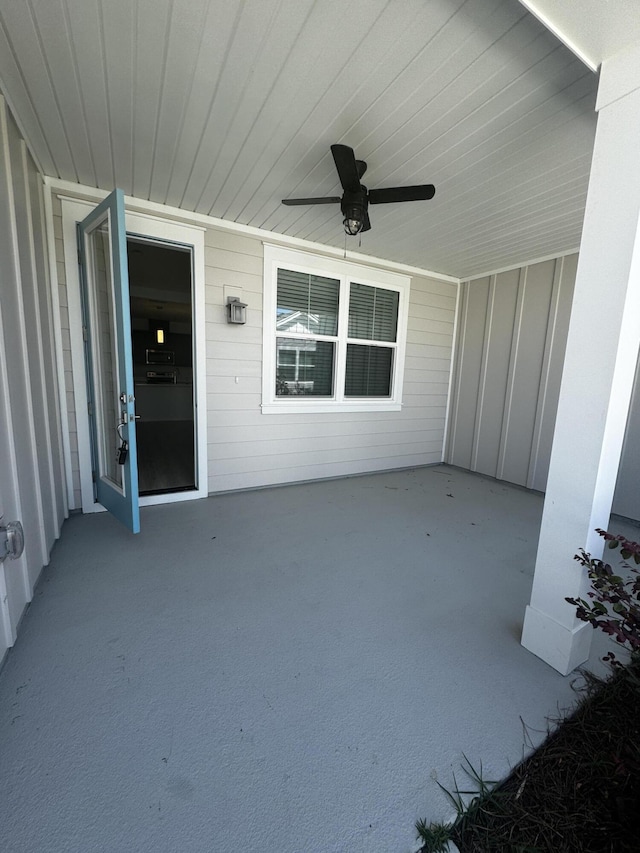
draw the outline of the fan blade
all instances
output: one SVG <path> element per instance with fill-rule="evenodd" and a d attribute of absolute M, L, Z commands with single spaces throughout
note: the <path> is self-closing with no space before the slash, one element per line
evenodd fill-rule
<path fill-rule="evenodd" d="M 434 197 L 435 191 L 434 185 L 430 184 L 428 185 L 420 185 L 369 190 L 368 197 L 369 202 L 373 204 L 386 203 L 403 202 L 421 200 L 428 200 Z"/>
<path fill-rule="evenodd" d="M 346 192 L 351 192 L 356 193 L 360 191 L 360 182 L 358 169 L 353 149 L 348 146 L 339 144 L 331 145 L 331 150 L 340 181 L 343 188 Z"/>
<path fill-rule="evenodd" d="M 282 203 L 289 206 L 298 205 L 313 205 L 318 204 L 341 203 L 341 197 L 322 197 L 320 198 L 312 198 L 290 199 L 283 199 Z"/>

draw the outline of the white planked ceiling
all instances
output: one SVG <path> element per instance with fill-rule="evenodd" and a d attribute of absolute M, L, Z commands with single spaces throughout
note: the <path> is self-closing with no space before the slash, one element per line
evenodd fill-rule
<path fill-rule="evenodd" d="M 432 201 L 371 207 L 372 231 L 347 241 L 350 249 L 421 268 L 463 277 L 574 249 L 579 243 L 594 135 L 597 77 L 516 0 L 240 0 L 0 0 L 0 83 L 44 174 L 108 190 L 117 185 L 130 195 L 341 248 L 346 244 L 338 205 L 286 208 L 280 202 L 284 197 L 337 195 L 341 192 L 328 146 L 337 141 L 351 146 L 370 165 L 363 183 L 371 187 L 433 182 L 438 190 Z"/>

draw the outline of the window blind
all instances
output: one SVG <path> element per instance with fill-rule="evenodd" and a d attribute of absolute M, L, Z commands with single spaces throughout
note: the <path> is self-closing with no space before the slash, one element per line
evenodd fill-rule
<path fill-rule="evenodd" d="M 397 330 L 399 295 L 397 291 L 379 288 L 351 282 L 350 287 L 349 314 L 348 336 L 352 338 L 390 342 L 396 342 Z"/>
<path fill-rule="evenodd" d="M 391 384 L 393 349 L 388 347 L 348 344 L 346 358 L 345 397 L 389 397 L 391 393 Z"/>
<path fill-rule="evenodd" d="M 277 281 L 277 310 L 278 326 L 288 328 L 287 318 L 293 323 L 297 322 L 302 328 L 295 330 L 303 332 L 304 326 L 308 334 L 315 334 L 336 336 L 338 327 L 339 281 L 331 278 L 278 268 Z"/>

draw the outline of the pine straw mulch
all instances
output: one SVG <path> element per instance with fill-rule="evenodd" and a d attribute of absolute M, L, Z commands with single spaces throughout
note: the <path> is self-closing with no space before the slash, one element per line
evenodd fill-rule
<path fill-rule="evenodd" d="M 605 681 L 586 674 L 581 698 L 575 710 L 552 731 L 543 744 L 513 770 L 505 780 L 495 787 L 481 785 L 483 791 L 457 820 L 451 832 L 451 837 L 462 853 L 535 853 L 540 851 L 560 853 L 637 853 L 640 849 L 640 660 L 617 670 Z"/>

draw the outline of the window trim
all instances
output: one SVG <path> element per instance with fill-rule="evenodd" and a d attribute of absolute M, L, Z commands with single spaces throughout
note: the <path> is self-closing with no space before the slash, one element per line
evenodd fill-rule
<path fill-rule="evenodd" d="M 328 257 L 264 243 L 263 307 L 263 333 L 262 410 L 263 414 L 401 411 L 402 400 L 411 278 L 408 276 L 335 258 Z M 331 398 L 277 397 L 275 393 L 276 383 L 276 327 L 277 273 L 278 267 L 339 279 L 341 306 L 346 305 L 342 300 L 351 282 L 398 291 L 399 297 L 397 339 L 395 346 L 396 354 L 392 370 L 392 392 L 390 397 L 365 398 L 345 397 L 345 377 L 346 349 L 348 342 L 377 346 L 379 342 L 348 338 L 348 312 L 341 307 L 339 314 L 334 383 L 334 393 Z M 389 347 L 389 342 L 380 341 L 378 345 Z"/>

